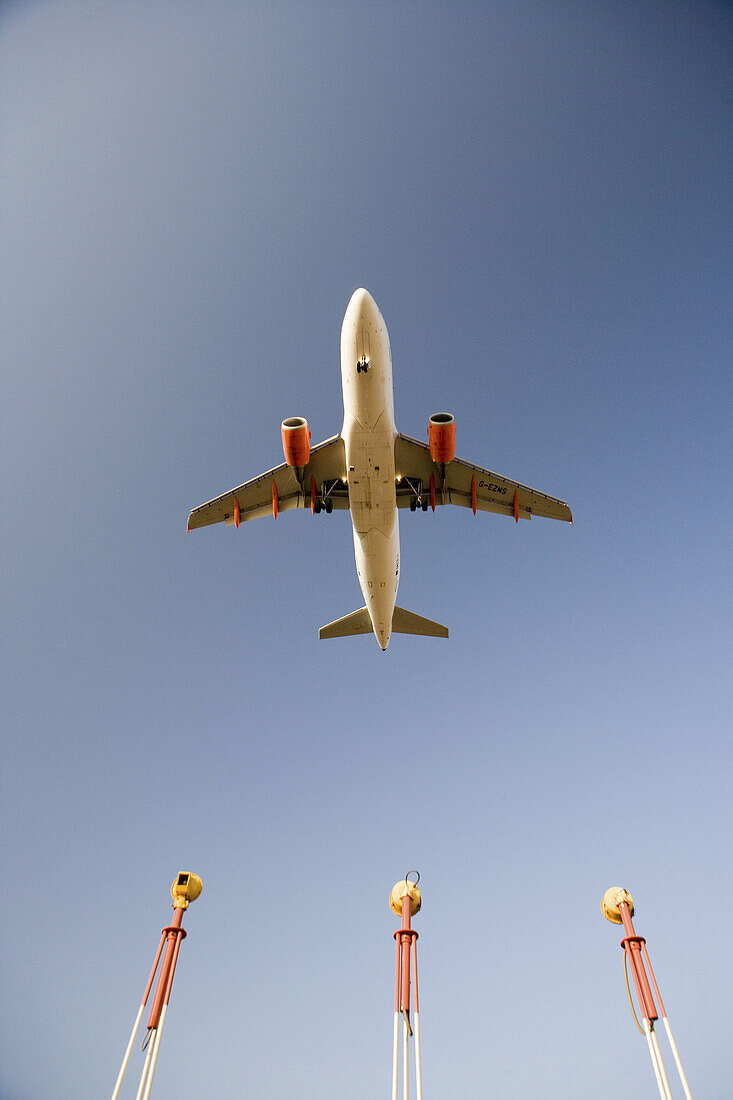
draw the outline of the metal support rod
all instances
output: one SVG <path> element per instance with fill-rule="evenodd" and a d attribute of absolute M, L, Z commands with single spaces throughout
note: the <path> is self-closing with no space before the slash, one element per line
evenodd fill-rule
<path fill-rule="evenodd" d="M 628 905 L 622 901 L 619 906 L 619 910 L 626 936 L 622 944 L 628 955 L 631 966 L 641 1010 L 647 1020 L 652 1021 L 658 1018 L 657 1012 L 648 978 L 644 967 L 641 946 L 645 942 L 642 937 L 636 935 Z"/>
<path fill-rule="evenodd" d="M 150 1093 L 156 1066 L 165 1019 L 170 998 L 177 961 L 181 943 L 186 933 L 180 927 L 180 919 L 177 926 L 178 933 L 175 937 L 170 959 L 163 996 L 163 1001 L 154 1041 L 154 1047 L 149 1070 L 148 1079 L 141 1100 L 149 1100 Z M 182 914 L 182 910 L 177 910 L 177 914 Z"/>
<path fill-rule="evenodd" d="M 163 930 L 166 940 L 166 945 L 157 986 L 150 1012 L 147 1026 L 149 1030 L 157 1027 L 159 1017 L 167 990 L 169 986 L 169 976 L 172 983 L 172 966 L 174 969 L 178 953 L 178 945 L 181 938 L 185 938 L 186 933 L 181 927 L 184 909 L 176 908 L 172 924 Z"/>
<path fill-rule="evenodd" d="M 408 894 L 402 900 L 402 928 L 400 933 L 401 953 L 400 965 L 401 969 L 401 986 L 400 1009 L 409 1028 L 410 996 L 410 952 L 412 939 L 411 930 L 411 900 Z"/>
<path fill-rule="evenodd" d="M 626 936 L 622 942 L 622 946 L 630 962 L 639 1005 L 644 1018 L 647 1039 L 657 1081 L 663 1100 L 673 1100 L 668 1078 L 653 1025 L 658 1016 L 649 980 L 644 964 L 644 956 L 649 959 L 644 938 L 636 935 L 629 907 L 625 901 L 621 901 L 618 908 Z"/>
<path fill-rule="evenodd" d="M 163 931 L 144 993 L 137 1015 L 113 1092 L 110 1100 L 117 1100 L 124 1078 L 145 1007 L 150 993 L 166 939 L 166 933 Z"/>
<path fill-rule="evenodd" d="M 680 1080 L 687 1100 L 693 1100 L 686 1077 L 668 1019 L 645 942 L 642 942 L 642 949 L 645 961 L 648 967 L 651 980 L 659 1005 L 661 1015 Z"/>
<path fill-rule="evenodd" d="M 421 1054 L 420 1042 L 419 1019 L 418 978 L 417 955 L 417 937 L 414 937 L 412 941 L 413 973 L 414 995 L 414 1024 L 415 1046 L 415 1067 L 416 1089 L 416 1100 L 422 1100 Z"/>
<path fill-rule="evenodd" d="M 641 946 L 644 960 L 648 968 L 650 977 L 659 1006 L 661 1016 L 666 1016 L 666 1012 L 652 966 L 645 940 L 641 938 Z"/>

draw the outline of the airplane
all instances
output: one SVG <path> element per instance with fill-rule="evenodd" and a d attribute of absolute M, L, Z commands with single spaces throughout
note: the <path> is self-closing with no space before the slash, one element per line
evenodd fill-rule
<path fill-rule="evenodd" d="M 398 510 L 409 507 L 412 512 L 449 504 L 513 517 L 515 521 L 541 516 L 572 522 L 571 510 L 564 502 L 455 457 L 456 422 L 452 413 L 438 413 L 429 418 L 427 444 L 399 433 L 395 425 L 391 349 L 386 325 L 376 302 L 367 290 L 359 287 L 350 298 L 341 330 L 341 363 L 344 421 L 341 433 L 311 447 L 307 419 L 295 415 L 282 421 L 281 432 L 285 463 L 190 511 L 188 530 L 219 522 L 238 528 L 241 522 L 309 506 L 313 515 L 351 509 L 356 567 L 365 606 L 320 628 L 318 637 L 327 639 L 373 632 L 382 650 L 386 651 L 392 632 L 448 638 L 448 627 L 396 606 L 400 569 Z"/>

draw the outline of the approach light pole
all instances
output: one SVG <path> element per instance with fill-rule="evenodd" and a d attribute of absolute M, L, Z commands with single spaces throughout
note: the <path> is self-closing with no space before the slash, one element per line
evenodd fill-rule
<path fill-rule="evenodd" d="M 624 969 L 630 1006 L 638 1030 L 645 1035 L 661 1100 L 673 1100 L 669 1081 L 654 1027 L 660 1013 L 667 1035 L 686 1100 L 692 1100 L 691 1094 L 651 964 L 644 938 L 636 934 L 632 920 L 634 913 L 634 905 L 632 896 L 623 888 L 611 888 L 604 894 L 601 904 L 601 912 L 612 923 L 623 925 L 625 935 L 621 942 L 624 955 Z M 630 968 L 643 1025 L 639 1024 L 634 1006 L 628 979 Z M 659 1007 L 658 1013 L 654 998 L 655 994 Z"/>
<path fill-rule="evenodd" d="M 191 902 L 198 898 L 202 890 L 202 880 L 192 872 L 181 872 L 170 888 L 173 899 L 174 917 L 172 923 L 162 930 L 160 941 L 112 1095 L 111 1100 L 118 1098 L 145 1008 L 152 989 L 159 963 L 162 958 L 157 984 L 141 1049 L 146 1052 L 136 1100 L 149 1100 L 181 942 L 188 935 L 182 927 L 183 914 Z"/>
<path fill-rule="evenodd" d="M 401 918 L 401 926 L 394 934 L 396 946 L 394 1022 L 392 1084 L 392 1100 L 398 1100 L 400 1018 L 402 1022 L 402 1058 L 403 1100 L 409 1100 L 409 1040 L 414 1034 L 415 1046 L 415 1076 L 417 1100 L 422 1100 L 422 1088 L 417 966 L 417 942 L 418 934 L 411 926 L 411 918 L 421 909 L 421 895 L 417 885 L 420 877 L 418 871 L 409 871 L 406 876 L 393 887 L 389 899 L 389 905 L 392 911 Z M 411 989 L 414 993 L 414 1011 L 411 1018 Z M 410 873 L 416 876 L 414 883 L 408 880 Z"/>

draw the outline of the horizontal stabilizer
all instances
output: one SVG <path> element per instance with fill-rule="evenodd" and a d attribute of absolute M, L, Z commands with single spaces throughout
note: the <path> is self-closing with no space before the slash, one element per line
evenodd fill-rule
<path fill-rule="evenodd" d="M 395 606 L 392 621 L 392 632 L 396 633 L 447 638 L 449 634 L 448 627 L 399 607 Z M 320 639 L 328 639 L 370 633 L 374 630 L 366 606 L 318 629 Z"/>
<path fill-rule="evenodd" d="M 392 622 L 392 633 L 397 633 L 435 637 L 448 638 L 449 634 L 448 627 L 399 607 L 395 606 Z"/>
<path fill-rule="evenodd" d="M 318 629 L 320 639 L 326 639 L 371 633 L 373 628 L 368 610 L 364 607 Z"/>

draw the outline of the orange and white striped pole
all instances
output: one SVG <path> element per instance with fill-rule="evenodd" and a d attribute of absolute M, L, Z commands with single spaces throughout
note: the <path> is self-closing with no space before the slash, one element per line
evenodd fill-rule
<path fill-rule="evenodd" d="M 644 938 L 636 934 L 632 920 L 634 913 L 633 897 L 623 888 L 610 888 L 604 895 L 601 904 L 602 913 L 610 922 L 623 925 L 625 935 L 621 943 L 624 954 L 624 966 L 629 1000 L 637 1028 L 646 1038 L 661 1100 L 673 1100 L 671 1089 L 654 1027 L 660 1013 L 667 1035 L 686 1100 L 693 1100 L 655 977 Z M 628 982 L 628 969 L 630 969 L 643 1025 L 638 1023 Z M 654 993 L 659 1004 L 659 1013 L 655 1004 Z"/>
<path fill-rule="evenodd" d="M 420 875 L 415 871 L 411 871 L 393 887 L 389 900 L 390 909 L 401 918 L 401 926 L 394 934 L 396 946 L 392 1086 L 392 1100 L 398 1100 L 399 1074 L 400 1022 L 402 1026 L 402 1066 L 403 1100 L 409 1100 L 409 1038 L 415 1036 L 415 1079 L 417 1100 L 422 1100 L 422 1086 L 417 969 L 417 942 L 418 934 L 411 926 L 411 918 L 421 909 L 421 895 L 417 885 Z M 414 1010 L 411 1014 L 411 993 L 414 993 Z M 410 873 L 417 877 L 414 882 L 409 880 Z"/>
<path fill-rule="evenodd" d="M 202 891 L 202 880 L 194 873 L 184 872 L 178 875 L 171 888 L 173 899 L 174 917 L 172 923 L 162 930 L 160 941 L 112 1095 L 111 1100 L 118 1099 L 143 1014 L 154 983 L 159 961 L 163 958 L 142 1047 L 146 1054 L 137 1094 L 136 1100 L 149 1100 L 163 1029 L 181 943 L 188 933 L 182 928 L 183 913 Z"/>

